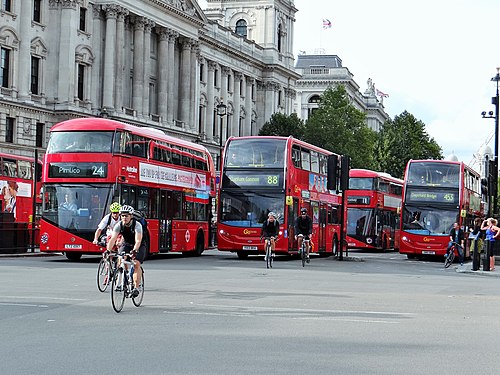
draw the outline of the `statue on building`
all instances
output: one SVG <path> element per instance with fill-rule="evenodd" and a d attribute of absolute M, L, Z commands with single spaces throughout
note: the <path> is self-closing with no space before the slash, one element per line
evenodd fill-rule
<path fill-rule="evenodd" d="M 365 89 L 365 94 L 369 96 L 376 96 L 375 89 L 375 85 L 371 78 L 368 78 L 367 82 L 367 86 L 368 86 L 366 90 Z"/>

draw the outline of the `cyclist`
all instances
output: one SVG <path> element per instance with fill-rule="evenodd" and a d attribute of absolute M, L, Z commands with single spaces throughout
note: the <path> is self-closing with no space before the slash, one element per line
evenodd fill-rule
<path fill-rule="evenodd" d="M 454 242 L 457 244 L 457 248 L 459 255 L 459 257 L 460 265 L 463 266 L 464 258 L 464 252 L 463 248 L 464 244 L 464 232 L 459 226 L 457 222 L 455 222 L 449 234 L 450 238 L 450 240 L 447 247 L 447 252 L 445 253 L 448 253 Z"/>
<path fill-rule="evenodd" d="M 101 234 L 106 229 L 106 243 L 111 236 L 112 231 L 114 227 L 120 220 L 119 214 L 121 206 L 118 202 L 114 202 L 109 206 L 110 213 L 104 216 L 100 223 L 99 223 L 96 231 L 94 237 L 93 243 L 97 245 L 100 242 Z"/>
<path fill-rule="evenodd" d="M 295 219 L 295 239 L 298 240 L 298 245 L 299 251 L 301 248 L 303 240 L 309 240 L 312 233 L 312 222 L 311 218 L 307 215 L 307 210 L 304 206 L 300 211 L 301 215 Z M 310 263 L 309 254 L 310 247 L 309 242 L 306 242 L 306 262 Z"/>
<path fill-rule="evenodd" d="M 134 208 L 128 205 L 123 205 L 120 209 L 120 214 L 121 222 L 119 222 L 114 226 L 111 237 L 107 245 L 107 250 L 111 251 L 121 233 L 123 239 L 120 247 L 119 252 L 123 252 L 130 253 L 134 265 L 133 267 L 134 273 L 133 275 L 134 289 L 132 293 L 132 297 L 137 297 L 140 293 L 138 289 L 142 278 L 142 271 L 141 266 L 146 256 L 146 246 L 143 240 L 143 229 L 141 223 L 133 218 Z"/>
<path fill-rule="evenodd" d="M 279 232 L 279 223 L 274 212 L 268 212 L 268 219 L 264 221 L 261 232 L 261 238 L 265 237 L 265 246 L 267 246 L 267 242 L 270 241 L 271 245 L 272 256 L 274 256 L 275 248 L 275 240 L 278 236 Z M 267 260 L 266 256 L 264 259 Z"/>

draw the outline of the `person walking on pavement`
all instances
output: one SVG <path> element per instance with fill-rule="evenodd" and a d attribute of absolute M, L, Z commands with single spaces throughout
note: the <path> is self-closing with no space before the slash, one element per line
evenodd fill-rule
<path fill-rule="evenodd" d="M 483 221 L 481 228 L 481 230 L 485 230 L 486 252 L 486 256 L 485 261 L 489 261 L 489 271 L 493 271 L 495 264 L 495 259 L 493 254 L 493 250 L 496 239 L 500 234 L 500 229 L 497 225 L 497 220 L 493 218 L 489 218 Z"/>

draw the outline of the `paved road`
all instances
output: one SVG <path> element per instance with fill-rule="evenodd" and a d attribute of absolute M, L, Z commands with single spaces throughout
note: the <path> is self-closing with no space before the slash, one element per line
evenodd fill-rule
<path fill-rule="evenodd" d="M 498 374 L 496 348 L 500 346 L 498 312 L 500 308 L 499 279 L 455 272 L 452 268 L 444 270 L 440 261 L 410 261 L 397 253 L 353 254 L 364 261 L 336 261 L 331 258 L 314 259 L 303 270 L 297 260 L 277 259 L 274 270 L 266 270 L 262 257 L 239 261 L 235 255 L 212 251 L 198 258 L 169 255 L 146 262 L 146 290 L 143 307 L 136 308 L 127 300 L 123 313 L 117 314 L 112 310 L 109 293 L 99 293 L 94 282 L 98 258 L 85 257 L 79 262 L 71 262 L 60 256 L 53 257 L 0 259 L 0 332 L 1 374 L 329 374 Z"/>

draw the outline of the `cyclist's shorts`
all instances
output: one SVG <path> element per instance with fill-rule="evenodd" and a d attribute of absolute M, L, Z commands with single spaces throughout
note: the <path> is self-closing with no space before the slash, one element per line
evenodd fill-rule
<path fill-rule="evenodd" d="M 137 260 L 142 264 L 144 261 L 146 257 L 146 248 L 144 244 L 141 244 L 136 255 L 135 259 Z M 124 243 L 120 248 L 120 252 L 124 252 L 129 253 L 133 250 L 133 245 L 128 244 Z"/>

